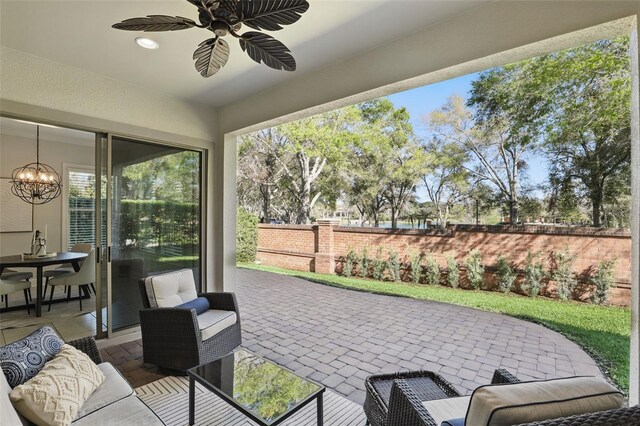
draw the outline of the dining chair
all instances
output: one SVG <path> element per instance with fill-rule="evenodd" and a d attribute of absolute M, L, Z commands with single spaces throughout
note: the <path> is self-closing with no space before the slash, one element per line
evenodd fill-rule
<path fill-rule="evenodd" d="M 8 280 L 0 279 L 0 295 L 4 296 L 5 303 L 5 307 L 8 308 L 8 295 L 15 292 L 22 290 L 24 293 L 25 301 L 28 313 L 30 315 L 29 294 L 28 292 L 31 287 L 31 281 L 20 281 Z"/>
<path fill-rule="evenodd" d="M 96 259 L 95 250 L 91 250 L 89 254 L 80 267 L 79 272 L 69 272 L 53 277 L 49 281 L 49 286 L 51 286 L 48 311 L 50 312 L 55 286 L 60 285 L 67 286 L 67 301 L 69 301 L 71 294 L 71 287 L 77 286 L 78 290 L 80 309 L 82 312 L 82 288 L 84 287 L 89 295 L 89 286 L 93 284 L 95 279 L 96 263 Z"/>
<path fill-rule="evenodd" d="M 0 280 L 11 281 L 22 281 L 24 280 L 29 281 L 33 277 L 33 273 L 31 272 L 16 271 L 11 269 L 6 268 L 0 275 Z M 32 300 L 31 292 L 31 288 L 29 288 L 28 291 L 29 300 Z M 3 294 L 1 297 L 1 301 L 5 300 L 7 296 Z"/>
<path fill-rule="evenodd" d="M 43 294 L 43 299 L 46 295 L 50 278 L 51 278 L 72 272 L 75 272 L 71 264 L 63 264 L 53 269 L 47 270 L 43 272 L 43 277 L 46 277 L 45 284 Z M 93 248 L 91 243 L 77 243 L 72 246 L 70 251 L 73 252 L 86 253 L 90 253 Z M 92 282 L 91 286 L 95 295 L 95 288 Z M 82 264 L 82 260 L 78 263 Z"/>

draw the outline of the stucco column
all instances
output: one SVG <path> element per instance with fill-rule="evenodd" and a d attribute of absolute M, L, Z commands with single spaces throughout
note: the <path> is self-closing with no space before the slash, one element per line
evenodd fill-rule
<path fill-rule="evenodd" d="M 631 74 L 632 79 L 631 92 L 631 153 L 632 175 L 631 191 L 632 205 L 632 221 L 631 225 L 632 235 L 632 256 L 631 265 L 632 269 L 631 292 L 631 331 L 630 354 L 630 375 L 629 402 L 630 406 L 640 403 L 640 41 L 638 36 L 640 32 L 640 24 L 636 17 L 630 36 Z"/>
<path fill-rule="evenodd" d="M 323 274 L 333 274 L 335 270 L 334 243 L 334 239 L 333 228 L 341 223 L 339 219 L 318 219 L 316 223 L 317 227 L 316 240 L 315 267 L 315 272 Z"/>

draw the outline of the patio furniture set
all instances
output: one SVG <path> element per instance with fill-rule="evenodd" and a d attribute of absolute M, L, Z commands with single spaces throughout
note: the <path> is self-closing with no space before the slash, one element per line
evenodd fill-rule
<path fill-rule="evenodd" d="M 213 393 L 257 424 L 267 426 L 278 425 L 315 400 L 318 426 L 323 424 L 323 397 L 325 387 L 241 348 L 241 330 L 239 309 L 235 295 L 231 293 L 197 293 L 191 270 L 182 270 L 150 276 L 139 281 L 144 307 L 140 314 L 144 361 L 189 377 L 189 424 L 194 424 L 197 407 L 196 384 Z M 640 406 L 624 407 L 624 395 L 602 378 L 580 377 L 542 381 L 522 382 L 505 370 L 497 369 L 490 385 L 478 387 L 471 396 L 463 396 L 440 375 L 426 370 L 369 376 L 365 382 L 366 396 L 364 407 L 368 425 L 376 426 L 457 426 L 522 424 L 531 425 L 640 425 Z M 135 392 L 109 363 L 103 363 L 92 337 L 68 343 L 87 354 L 104 376 L 104 380 L 74 414 L 73 424 L 95 424 L 98 418 L 102 424 L 129 424 L 133 418 L 139 424 L 164 424 L 155 414 L 135 396 Z M 52 329 L 46 327 L 17 342 L 0 348 L 0 361 L 3 370 L 1 403 L 3 416 L 8 413 L 23 424 L 29 424 L 20 414 L 35 424 L 48 424 L 32 413 L 38 410 L 24 411 L 24 403 L 15 393 L 29 379 L 38 380 L 38 370 L 50 359 L 56 360 L 56 352 L 63 344 Z M 278 410 L 263 410 L 261 404 L 246 397 L 246 393 L 275 396 L 281 403 Z M 56 344 L 35 344 L 28 350 L 37 355 L 40 365 L 28 365 L 25 348 L 45 335 Z M 278 385 L 283 380 L 301 391 L 291 394 L 289 386 Z M 243 383 L 251 383 L 252 388 L 243 387 Z"/>

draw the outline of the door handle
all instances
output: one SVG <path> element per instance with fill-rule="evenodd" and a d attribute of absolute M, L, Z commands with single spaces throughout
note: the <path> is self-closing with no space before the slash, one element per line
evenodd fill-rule
<path fill-rule="evenodd" d="M 107 262 L 110 263 L 111 261 L 111 246 L 108 246 L 107 249 Z"/>
<path fill-rule="evenodd" d="M 101 248 L 100 246 L 96 246 L 96 263 L 101 263 Z"/>

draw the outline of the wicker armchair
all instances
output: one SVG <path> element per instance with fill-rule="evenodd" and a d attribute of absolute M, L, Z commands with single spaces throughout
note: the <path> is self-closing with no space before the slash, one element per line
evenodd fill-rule
<path fill-rule="evenodd" d="M 427 410 L 418 396 L 407 380 L 403 379 L 394 380 L 390 393 L 387 415 L 385 423 L 373 423 L 374 419 L 369 418 L 372 424 L 377 425 L 384 424 L 388 426 L 438 426 Z M 622 408 L 548 420 L 524 424 L 519 426 L 605 426 L 640 425 L 640 406 Z M 518 379 L 507 371 L 499 368 L 494 374 L 491 384 L 510 383 L 518 383 Z M 367 387 L 367 398 L 369 391 Z M 386 407 L 381 407 L 386 411 Z"/>
<path fill-rule="evenodd" d="M 183 372 L 192 367 L 218 359 L 232 351 L 241 345 L 241 328 L 240 315 L 236 297 L 234 293 L 201 293 L 197 296 L 207 298 L 211 309 L 230 311 L 235 312 L 237 319 L 235 323 L 209 338 L 203 341 L 202 336 L 198 323 L 198 317 L 195 311 L 179 308 L 151 308 L 144 280 L 140 280 L 139 283 L 144 309 L 139 312 L 143 347 L 143 358 L 145 363 L 153 364 L 159 367 Z"/>

